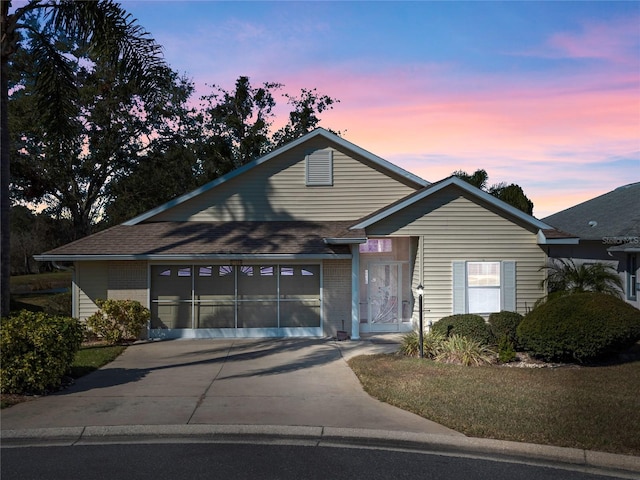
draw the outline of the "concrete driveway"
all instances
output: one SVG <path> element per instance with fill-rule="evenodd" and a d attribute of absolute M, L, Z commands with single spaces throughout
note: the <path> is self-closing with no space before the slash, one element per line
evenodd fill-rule
<path fill-rule="evenodd" d="M 2 410 L 2 430 L 62 427 L 132 425 L 183 425 L 187 424 L 321 426 L 457 435 L 461 434 L 415 415 L 375 400 L 364 392 L 357 378 L 345 361 L 349 356 L 364 353 L 387 352 L 397 349 L 397 344 L 371 341 L 337 342 L 324 339 L 235 339 L 231 340 L 179 340 L 144 343 L 131 346 L 116 360 L 98 371 L 80 379 L 71 387 L 63 391 Z"/>

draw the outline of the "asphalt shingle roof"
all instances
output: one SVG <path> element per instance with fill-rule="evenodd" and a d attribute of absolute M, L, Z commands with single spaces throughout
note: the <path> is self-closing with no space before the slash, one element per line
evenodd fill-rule
<path fill-rule="evenodd" d="M 605 237 L 640 237 L 640 182 L 620 187 L 612 191 L 547 217 L 543 221 L 559 229 L 570 232 L 578 236 L 583 240 L 601 240 Z"/>
<path fill-rule="evenodd" d="M 324 238 L 364 238 L 364 231 L 347 229 L 353 222 L 276 221 L 272 222 L 153 222 L 134 225 L 119 225 L 59 247 L 43 254 L 60 256 L 75 255 L 196 255 L 299 254 L 349 254 L 350 250 L 348 245 L 330 245 L 325 242 Z"/>

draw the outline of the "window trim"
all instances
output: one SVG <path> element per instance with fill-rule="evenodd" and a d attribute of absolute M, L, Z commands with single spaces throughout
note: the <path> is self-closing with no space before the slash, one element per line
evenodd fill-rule
<path fill-rule="evenodd" d="M 468 264 L 480 262 L 495 263 L 500 263 L 500 311 L 516 311 L 517 307 L 516 288 L 516 262 L 512 260 L 467 260 L 463 261 L 454 261 L 452 267 L 453 282 L 452 301 L 452 310 L 453 314 L 464 314 L 469 313 L 468 276 Z M 493 312 L 476 313 L 484 317 Z M 482 287 L 471 287 L 474 288 L 484 288 Z"/>
<path fill-rule="evenodd" d="M 637 254 L 633 253 L 628 254 L 627 263 L 627 293 L 626 291 L 627 300 L 636 301 L 638 297 L 637 295 L 638 287 L 638 269 Z"/>

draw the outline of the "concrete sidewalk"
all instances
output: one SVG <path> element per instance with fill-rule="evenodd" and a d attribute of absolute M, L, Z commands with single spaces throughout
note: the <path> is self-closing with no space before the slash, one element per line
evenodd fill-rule
<path fill-rule="evenodd" d="M 339 342 L 323 339 L 270 339 L 188 340 L 159 341 L 132 345 L 113 362 L 98 371 L 77 380 L 76 384 L 58 393 L 17 405 L 2 411 L 2 430 L 62 427 L 140 425 L 177 425 L 198 424 L 221 425 L 276 425 L 337 427 L 451 435 L 463 435 L 450 429 L 372 398 L 364 392 L 357 378 L 347 364 L 345 359 L 358 354 L 396 351 L 398 347 L 394 337 L 378 337 L 368 340 Z"/>

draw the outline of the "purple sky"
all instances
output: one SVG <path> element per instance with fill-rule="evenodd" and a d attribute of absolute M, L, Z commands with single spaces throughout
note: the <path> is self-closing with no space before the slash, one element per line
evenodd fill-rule
<path fill-rule="evenodd" d="M 344 138 L 430 181 L 437 181 L 460 169 L 471 172 L 482 167 L 489 173 L 489 183 L 518 183 L 535 204 L 534 213 L 539 219 L 626 184 L 640 181 L 640 1 L 442 2 L 242 2 L 126 0 L 121 3 L 163 46 L 166 60 L 175 69 L 193 78 L 200 94 L 207 93 L 206 83 L 231 89 L 237 76 L 248 75 L 254 85 L 273 81 L 286 85 L 282 93 L 298 94 L 301 88 L 314 88 L 341 101 L 331 112 L 324 113 L 321 125 L 342 132 Z"/>

